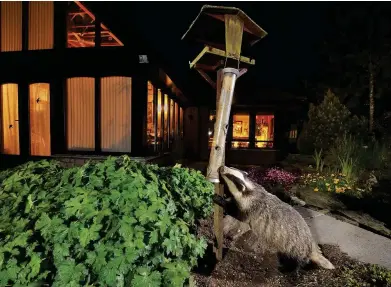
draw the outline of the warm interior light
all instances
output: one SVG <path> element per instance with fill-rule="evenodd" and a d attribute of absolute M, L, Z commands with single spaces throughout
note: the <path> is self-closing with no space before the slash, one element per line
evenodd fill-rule
<path fill-rule="evenodd" d="M 68 12 L 67 16 L 68 24 L 67 30 L 68 38 L 68 48 L 89 47 L 95 47 L 95 15 L 84 6 L 81 2 L 77 1 L 72 1 L 68 8 Z M 124 46 L 120 39 L 115 35 L 101 22 L 101 46 Z"/>

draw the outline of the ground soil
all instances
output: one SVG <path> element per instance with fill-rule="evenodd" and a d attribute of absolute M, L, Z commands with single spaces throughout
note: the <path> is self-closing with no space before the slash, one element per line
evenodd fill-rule
<path fill-rule="evenodd" d="M 304 286 L 308 287 L 313 286 L 335 287 L 344 286 L 366 286 L 364 285 L 347 285 L 348 281 L 347 274 L 363 268 L 364 264 L 350 258 L 345 254 L 341 252 L 337 246 L 326 245 L 320 246 L 324 255 L 335 265 L 336 270 L 327 270 L 312 266 L 308 266 L 300 271 L 298 276 L 295 276 L 294 272 L 286 271 L 282 271 L 276 254 L 265 251 L 261 253 L 255 252 L 245 243 L 250 233 L 246 233 L 234 241 L 225 238 L 225 254 L 223 260 L 216 264 L 211 245 L 213 240 L 212 218 L 201 223 L 198 233 L 206 238 L 210 244 L 206 254 L 194 271 L 193 276 L 196 286 L 203 287 L 221 286 L 228 287 L 232 286 L 236 287 L 243 286 L 260 286 L 277 287 Z M 385 285 L 375 285 L 378 286 L 387 286 Z"/>

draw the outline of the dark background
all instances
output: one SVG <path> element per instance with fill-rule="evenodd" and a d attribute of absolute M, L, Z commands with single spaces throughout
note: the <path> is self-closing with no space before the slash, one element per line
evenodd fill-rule
<path fill-rule="evenodd" d="M 144 51 L 157 56 L 164 64 L 163 68 L 185 94 L 200 104 L 215 102 L 215 92 L 197 72 L 189 69 L 189 63 L 201 50 L 185 43 L 181 38 L 200 11 L 203 5 L 233 6 L 241 9 L 268 33 L 266 37 L 253 46 L 252 56 L 256 59 L 256 65 L 250 68 L 247 74 L 240 79 L 237 85 L 242 102 L 261 102 L 268 98 L 275 99 L 288 94 L 295 97 L 304 98 L 310 102 L 319 101 L 319 90 L 324 91 L 325 87 L 338 88 L 355 87 L 355 93 L 360 95 L 354 105 L 359 108 L 363 107 L 362 113 L 366 114 L 367 97 L 365 73 L 361 71 L 363 80 L 356 81 L 354 73 L 359 73 L 356 67 L 351 66 L 347 68 L 344 57 L 344 53 L 338 50 L 346 36 L 341 36 L 342 30 L 349 36 L 344 43 L 344 49 L 358 52 L 361 48 L 357 43 L 366 39 L 363 32 L 371 19 L 383 18 L 387 22 L 389 17 L 385 14 L 391 13 L 391 5 L 386 2 L 373 3 L 369 2 L 124 2 L 109 1 L 105 2 L 86 2 L 96 14 L 99 14 L 107 25 L 127 46 L 132 45 L 139 46 Z M 331 64 L 329 48 L 330 44 L 336 46 L 337 61 Z M 383 88 L 381 106 L 389 104 L 387 92 Z M 378 26 L 390 30 L 391 23 Z M 378 37 L 377 42 L 383 44 L 383 37 Z M 339 80 L 349 74 L 349 79 L 345 81 Z M 336 14 L 336 9 L 342 9 L 344 13 Z M 345 24 L 336 24 L 346 19 Z M 314 91 L 314 86 L 318 90 L 317 95 Z"/>
<path fill-rule="evenodd" d="M 88 6 L 101 16 L 113 32 L 117 34 L 126 45 L 146 45 L 161 57 L 167 64 L 167 72 L 183 90 L 196 85 L 201 95 L 197 95 L 198 100 L 215 94 L 212 90 L 197 73 L 190 71 L 188 63 L 198 51 L 181 40 L 181 38 L 197 15 L 203 5 L 233 6 L 241 9 L 259 25 L 268 32 L 267 36 L 253 47 L 253 55 L 256 60 L 256 64 L 241 80 L 254 89 L 259 87 L 290 91 L 297 89 L 303 80 L 311 76 L 317 69 L 318 62 L 317 53 L 317 48 L 327 27 L 326 19 L 329 3 L 296 2 L 172 2 L 124 2 L 108 1 L 106 2 L 87 2 Z"/>

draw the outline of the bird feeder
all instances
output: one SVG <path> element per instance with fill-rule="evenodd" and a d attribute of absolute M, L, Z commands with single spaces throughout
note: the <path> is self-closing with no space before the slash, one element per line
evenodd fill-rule
<path fill-rule="evenodd" d="M 214 183 L 216 192 L 219 196 L 223 194 L 223 187 L 219 183 L 219 177 L 218 168 L 224 164 L 225 158 L 225 146 L 232 101 L 233 96 L 237 79 L 245 73 L 248 67 L 255 65 L 255 60 L 241 55 L 242 51 L 246 51 L 261 39 L 268 34 L 260 27 L 240 9 L 232 7 L 216 6 L 204 5 L 198 15 L 182 38 L 182 40 L 186 40 L 203 45 L 203 49 L 190 64 L 190 68 L 196 69 L 204 79 L 216 89 L 216 121 L 214 127 L 214 134 L 206 176 L 208 180 Z M 216 256 L 219 261 L 222 257 L 222 223 L 223 211 L 221 207 L 215 206 L 215 232 L 217 241 Z M 215 76 L 216 82 L 212 81 Z"/>

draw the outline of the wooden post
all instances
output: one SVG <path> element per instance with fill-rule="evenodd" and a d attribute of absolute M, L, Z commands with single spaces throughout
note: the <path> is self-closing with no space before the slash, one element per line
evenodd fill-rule
<path fill-rule="evenodd" d="M 221 262 L 223 255 L 223 242 L 224 238 L 223 231 L 224 226 L 223 225 L 223 213 L 224 211 L 222 207 L 216 204 L 214 206 L 214 229 L 215 241 L 214 252 L 217 260 Z M 216 110 L 218 107 L 219 101 L 222 83 L 222 69 L 219 69 L 217 73 L 216 88 Z M 224 185 L 220 183 L 214 183 L 215 187 L 215 193 L 220 196 L 224 196 Z M 225 148 L 224 153 L 222 159 L 222 165 L 225 165 Z"/>
<path fill-rule="evenodd" d="M 228 129 L 230 121 L 230 116 L 232 101 L 236 80 L 246 72 L 246 68 L 241 67 L 241 63 L 248 65 L 254 65 L 255 61 L 241 55 L 242 45 L 251 46 L 268 34 L 252 20 L 242 10 L 232 7 L 214 6 L 204 5 L 196 19 L 182 38 L 189 38 L 193 41 L 203 43 L 204 48 L 201 52 L 190 64 L 190 68 L 195 68 L 206 81 L 216 88 L 217 99 L 216 104 L 216 122 L 214 126 L 214 135 L 206 175 L 207 179 L 215 185 L 215 193 L 222 197 L 224 193 L 224 188 L 220 181 L 219 168 L 225 165 L 225 152 Z M 217 261 L 222 259 L 223 233 L 223 210 L 220 206 L 214 205 L 214 231 L 216 242 L 214 249 Z M 202 27 L 208 30 L 212 17 L 216 27 L 222 28 L 221 21 L 224 21 L 224 42 L 221 37 L 217 37 L 213 43 L 208 39 L 203 39 Z M 212 80 L 206 71 L 214 71 L 222 65 L 222 61 L 225 68 L 218 71 L 216 84 Z M 248 37 L 243 37 L 243 32 L 247 33 Z M 223 45 L 225 50 L 220 50 Z"/>

